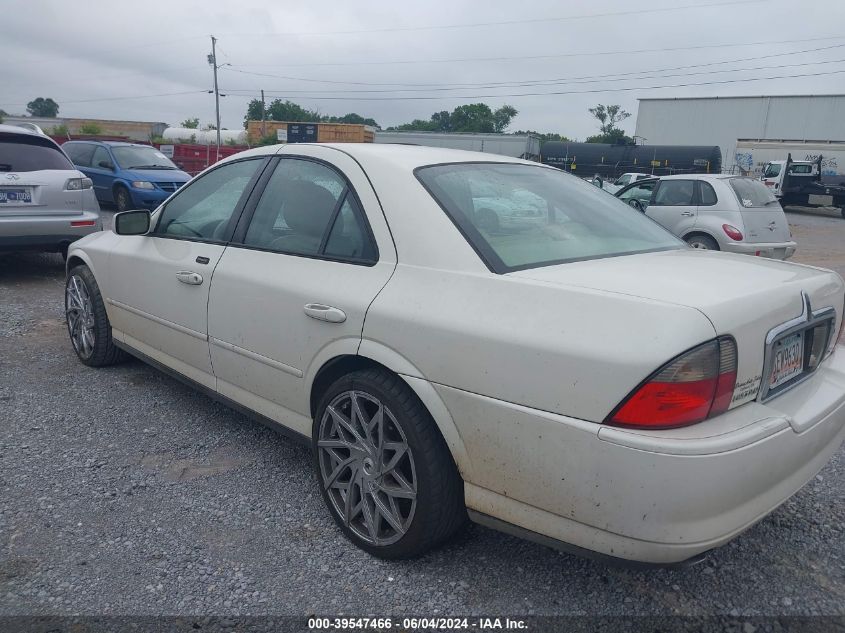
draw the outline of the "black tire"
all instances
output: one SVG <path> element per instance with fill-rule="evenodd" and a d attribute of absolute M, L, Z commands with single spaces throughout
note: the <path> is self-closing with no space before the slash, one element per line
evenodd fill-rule
<path fill-rule="evenodd" d="M 59 252 L 65 262 L 67 261 L 69 248 L 70 244 L 69 243 L 65 243 L 60 246 Z"/>
<path fill-rule="evenodd" d="M 79 359 L 83 364 L 93 367 L 109 366 L 125 360 L 128 355 L 113 344 L 111 328 L 102 297 L 93 274 L 87 266 L 81 264 L 71 269 L 66 277 L 65 310 L 69 334 L 73 348 Z M 77 318 L 92 324 L 93 344 L 88 349 L 74 338 L 74 326 Z M 83 284 L 91 305 L 85 313 L 74 306 L 72 297 L 74 284 Z"/>
<path fill-rule="evenodd" d="M 447 446 L 434 421 L 422 403 L 406 383 L 397 376 L 385 370 L 371 369 L 354 372 L 339 379 L 331 385 L 322 397 L 315 415 L 312 432 L 314 465 L 321 493 L 332 517 L 343 533 L 358 547 L 377 557 L 385 559 L 406 559 L 419 556 L 447 540 L 468 522 L 464 503 L 463 482 Z M 355 495 L 352 484 L 347 484 L 346 495 L 332 485 L 331 494 L 325 483 L 324 468 L 325 460 L 332 459 L 319 444 L 321 437 L 329 438 L 322 418 L 327 415 L 326 425 L 333 424 L 326 408 L 354 392 L 366 403 L 376 406 L 366 398 L 374 399 L 384 407 L 382 414 L 387 421 L 389 413 L 396 422 L 407 446 L 407 459 L 413 471 L 416 494 L 415 505 L 408 517 L 404 533 L 392 529 L 384 514 L 378 515 L 377 524 L 392 532 L 394 542 L 378 544 L 361 536 L 366 513 L 362 509 L 349 526 L 337 506 L 351 494 L 373 513 L 376 504 L 366 504 L 366 494 Z M 342 486 L 345 478 L 362 482 L 357 490 L 363 494 L 367 459 L 362 468 L 347 467 L 348 475 L 343 471 L 333 479 Z M 377 480 L 375 494 L 370 487 L 370 501 L 389 485 L 388 474 L 381 474 Z M 392 432 L 386 428 L 381 431 L 381 438 Z M 388 460 L 380 451 L 378 459 Z"/>
<path fill-rule="evenodd" d="M 688 244 L 694 248 L 705 250 L 710 250 L 719 251 L 720 249 L 718 244 L 712 237 L 701 234 L 695 234 L 686 237 L 685 240 Z"/>
<path fill-rule="evenodd" d="M 130 192 L 122 185 L 115 186 L 114 194 L 115 204 L 118 212 L 122 212 L 132 210 L 133 206 Z"/>

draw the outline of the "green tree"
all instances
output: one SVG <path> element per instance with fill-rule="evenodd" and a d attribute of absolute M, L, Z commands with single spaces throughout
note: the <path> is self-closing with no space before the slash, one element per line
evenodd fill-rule
<path fill-rule="evenodd" d="M 380 127 L 374 119 L 370 118 L 366 118 L 356 113 L 349 113 L 340 117 L 332 116 L 323 117 L 323 120 L 330 123 L 337 123 L 360 124 L 367 125 L 378 128 Z"/>
<path fill-rule="evenodd" d="M 514 117 L 519 113 L 513 106 L 504 105 L 493 112 L 493 116 L 494 132 L 501 133 L 505 131 Z"/>
<path fill-rule="evenodd" d="M 428 121 L 416 119 L 409 123 L 402 124 L 391 129 L 401 131 L 472 132 L 493 133 L 500 133 L 505 131 L 513 118 L 517 115 L 518 111 L 513 106 L 505 105 L 494 111 L 486 104 L 482 103 L 460 105 L 451 112 L 443 111 L 433 113 Z"/>
<path fill-rule="evenodd" d="M 38 97 L 27 104 L 26 108 L 29 114 L 34 117 L 56 118 L 59 110 L 59 105 L 51 98 Z"/>
<path fill-rule="evenodd" d="M 267 109 L 269 119 L 277 121 L 304 122 L 318 122 L 321 118 L 319 113 L 315 111 L 309 110 L 295 103 L 288 100 L 275 99 Z"/>
<path fill-rule="evenodd" d="M 191 129 L 197 129 L 199 126 L 199 121 L 200 121 L 198 117 L 193 117 L 195 118 L 190 118 L 185 120 L 181 122 L 181 127 Z"/>
<path fill-rule="evenodd" d="M 616 124 L 632 116 L 619 105 L 608 105 L 598 104 L 596 107 L 588 109 L 592 116 L 596 118 L 599 122 L 600 134 L 587 138 L 585 142 L 592 143 L 612 143 L 629 142 L 632 140 L 625 135 L 624 131 L 620 128 L 616 127 Z"/>
<path fill-rule="evenodd" d="M 261 99 L 252 99 L 248 105 L 247 112 L 244 118 L 243 128 L 246 129 L 250 120 L 261 120 L 265 113 L 264 104 Z"/>

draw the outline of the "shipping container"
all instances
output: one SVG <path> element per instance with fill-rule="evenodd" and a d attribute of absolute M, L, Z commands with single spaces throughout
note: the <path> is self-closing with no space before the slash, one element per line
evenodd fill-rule
<path fill-rule="evenodd" d="M 845 142 L 760 139 L 737 139 L 735 160 L 742 173 L 759 177 L 765 164 L 771 161 L 785 161 L 790 154 L 793 161 L 816 161 L 821 155 L 821 179 L 823 183 L 838 184 L 845 184 Z"/>
<path fill-rule="evenodd" d="M 289 122 L 250 120 L 247 124 L 247 136 L 250 142 L 256 143 L 265 137 L 271 136 L 281 143 L 294 143 L 309 142 L 332 143 L 360 142 L 373 143 L 375 128 L 361 124 L 309 122 Z"/>

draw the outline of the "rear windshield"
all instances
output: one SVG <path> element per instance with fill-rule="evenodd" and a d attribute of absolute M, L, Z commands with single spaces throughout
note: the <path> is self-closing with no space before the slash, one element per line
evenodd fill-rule
<path fill-rule="evenodd" d="M 416 170 L 417 177 L 448 215 L 490 268 L 499 273 L 582 260 L 681 248 L 683 243 L 660 226 L 626 204 L 578 178 L 555 169 L 519 164 L 487 163 L 459 163 L 424 167 Z"/>
<path fill-rule="evenodd" d="M 36 137 L 29 138 L 23 135 L 0 135 L 0 172 L 26 172 L 42 170 L 74 170 L 73 166 L 65 155 L 47 139 Z"/>
<path fill-rule="evenodd" d="M 742 207 L 749 208 L 760 208 L 772 205 L 776 200 L 774 194 L 761 181 L 749 178 L 731 178 L 729 181 Z"/>

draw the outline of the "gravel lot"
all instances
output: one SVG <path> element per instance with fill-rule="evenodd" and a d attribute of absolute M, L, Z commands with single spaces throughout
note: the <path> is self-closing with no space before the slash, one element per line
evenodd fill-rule
<path fill-rule="evenodd" d="M 602 565 L 474 526 L 447 547 L 414 562 L 381 562 L 352 547 L 336 530 L 318 494 L 307 450 L 136 361 L 101 371 L 78 364 L 67 340 L 62 311 L 63 263 L 55 255 L 0 255 L 0 615 L 25 614 L 419 614 L 603 614 L 679 614 L 704 615 L 845 614 L 845 451 L 840 451 L 818 476 L 778 511 L 698 566 L 682 570 L 635 571 Z M 845 275 L 845 221 L 832 215 L 789 213 L 799 250 L 794 260 L 830 267 Z"/>

